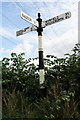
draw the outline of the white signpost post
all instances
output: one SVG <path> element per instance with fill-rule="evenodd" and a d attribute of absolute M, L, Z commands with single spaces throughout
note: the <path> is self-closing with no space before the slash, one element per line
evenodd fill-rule
<path fill-rule="evenodd" d="M 65 20 L 71 17 L 71 12 L 67 12 L 58 16 L 57 16 L 45 21 L 42 21 L 41 17 L 40 19 L 40 13 L 38 13 L 38 18 L 39 19 L 35 20 L 28 15 L 23 12 L 21 12 L 21 18 L 34 25 L 30 26 L 32 27 L 28 27 L 23 29 L 16 32 L 16 36 L 18 36 L 22 35 L 31 31 L 37 31 L 38 32 L 38 36 L 39 50 L 39 81 L 41 86 L 43 84 L 45 79 L 44 66 L 43 55 L 42 40 L 42 34 L 43 28 L 44 28 L 49 25 L 51 25 L 58 22 Z"/>

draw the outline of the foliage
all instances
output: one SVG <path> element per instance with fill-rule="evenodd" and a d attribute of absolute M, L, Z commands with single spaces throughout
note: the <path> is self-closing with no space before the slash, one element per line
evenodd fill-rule
<path fill-rule="evenodd" d="M 40 94 L 39 75 L 38 76 L 37 64 L 35 64 L 35 60 L 38 60 L 38 58 L 30 58 L 25 60 L 25 58 L 23 56 L 26 54 L 22 53 L 18 55 L 16 53 L 12 53 L 11 56 L 11 58 L 3 58 L 2 63 L 2 77 L 3 95 L 3 99 L 2 97 L 3 103 L 3 117 L 6 118 L 11 118 L 16 116 L 16 118 L 46 118 L 44 119 L 53 118 L 76 118 L 80 119 L 80 71 L 80 57 L 78 53 L 79 53 L 80 49 L 80 45 L 78 44 L 77 43 L 72 51 L 74 52 L 71 54 L 65 54 L 65 58 L 58 58 L 52 55 L 47 55 L 45 59 L 44 58 L 45 70 L 45 81 L 43 85 L 46 89 L 47 87 L 47 92 L 46 97 L 41 97 Z"/>

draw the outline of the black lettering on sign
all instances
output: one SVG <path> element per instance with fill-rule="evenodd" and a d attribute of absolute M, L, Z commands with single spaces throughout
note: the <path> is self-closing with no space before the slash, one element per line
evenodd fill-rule
<path fill-rule="evenodd" d="M 32 21 L 32 19 L 22 13 L 22 16 L 26 19 L 30 21 Z"/>
<path fill-rule="evenodd" d="M 61 21 L 65 19 L 62 17 L 57 19 L 59 20 L 57 21 Z"/>
<path fill-rule="evenodd" d="M 55 16 L 53 19 L 53 23 L 55 23 L 57 20 Z"/>
<path fill-rule="evenodd" d="M 24 28 L 23 32 L 26 32 L 27 29 L 29 29 L 29 27 L 25 28 Z"/>
<path fill-rule="evenodd" d="M 70 13 L 68 11 L 66 14 L 65 12 L 65 17 L 66 19 L 70 18 Z"/>
<path fill-rule="evenodd" d="M 16 36 L 22 35 L 23 34 L 23 30 L 18 31 L 16 32 Z"/>

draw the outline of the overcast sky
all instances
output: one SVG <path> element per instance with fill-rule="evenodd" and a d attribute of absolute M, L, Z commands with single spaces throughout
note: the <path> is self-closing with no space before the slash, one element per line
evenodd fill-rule
<path fill-rule="evenodd" d="M 26 2 L 22 2 L 21 0 L 1 0 L 4 2 L 0 2 L 0 18 L 3 18 L 1 19 L 0 20 L 0 58 L 1 59 L 4 57 L 9 57 L 12 52 L 19 53 L 25 52 L 26 56 L 26 58 L 33 57 L 37 57 L 38 55 L 38 41 L 37 32 L 30 32 L 21 36 L 17 37 L 16 36 L 16 31 L 17 31 L 26 27 L 31 26 L 31 24 L 24 20 L 20 17 L 20 12 L 22 11 L 26 13 L 32 17 L 32 18 L 37 19 L 37 16 L 38 12 L 41 13 L 41 18 L 42 16 L 43 21 L 47 20 L 61 14 L 66 12 L 69 11 L 71 12 L 71 18 L 68 19 L 61 22 L 56 23 L 47 27 L 43 30 L 43 42 L 44 56 L 48 55 L 46 54 L 51 54 L 60 57 L 64 57 L 64 54 L 67 53 L 71 53 L 71 50 L 78 41 L 78 1 L 80 0 L 23 0 Z M 2 38 L 2 42 L 1 40 Z"/>

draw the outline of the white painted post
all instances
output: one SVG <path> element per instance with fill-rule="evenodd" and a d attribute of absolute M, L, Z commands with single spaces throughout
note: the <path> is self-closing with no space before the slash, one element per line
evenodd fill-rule
<path fill-rule="evenodd" d="M 44 69 L 43 57 L 43 53 L 42 42 L 42 36 L 40 34 L 38 37 L 39 50 L 39 77 L 40 85 L 43 84 L 44 80 L 45 80 Z"/>
<path fill-rule="evenodd" d="M 42 19 L 40 17 L 40 13 L 38 13 L 38 17 L 37 22 L 38 20 L 38 26 L 37 30 L 38 34 L 38 39 L 39 53 L 39 82 L 41 86 L 43 84 L 45 79 L 44 70 L 44 63 L 43 54 L 42 41 L 42 30 L 43 32 L 42 23 Z"/>

